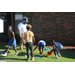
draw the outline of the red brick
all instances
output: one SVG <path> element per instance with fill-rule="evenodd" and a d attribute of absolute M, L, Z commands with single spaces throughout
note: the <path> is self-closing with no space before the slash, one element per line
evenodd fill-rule
<path fill-rule="evenodd" d="M 33 32 L 35 33 L 36 41 L 41 39 L 42 38 L 48 43 L 51 38 L 52 40 L 52 38 L 59 42 L 59 41 L 64 45 L 74 45 L 75 44 L 74 40 L 75 42 L 75 37 L 74 39 L 75 35 L 75 11 L 74 13 L 70 12 L 71 13 L 67 12 L 68 13 L 64 12 L 63 13 L 59 12 L 34 12 L 33 15 Z M 37 32 L 36 30 L 37 28 Z"/>

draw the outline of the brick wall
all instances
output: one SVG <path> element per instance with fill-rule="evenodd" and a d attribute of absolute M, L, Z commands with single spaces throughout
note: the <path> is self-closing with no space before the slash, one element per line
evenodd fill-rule
<path fill-rule="evenodd" d="M 37 42 L 41 39 L 45 40 L 47 43 L 48 44 L 50 43 L 48 42 L 52 39 L 54 39 L 59 42 L 63 44 L 64 45 L 75 45 L 75 12 L 36 12 L 32 13 L 33 22 L 32 20 L 33 31 L 35 35 L 36 41 Z"/>

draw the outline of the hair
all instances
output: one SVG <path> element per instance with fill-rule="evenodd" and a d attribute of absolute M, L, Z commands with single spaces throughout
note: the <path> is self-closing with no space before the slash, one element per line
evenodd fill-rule
<path fill-rule="evenodd" d="M 29 24 L 26 26 L 27 30 L 31 29 L 33 27 Z"/>
<path fill-rule="evenodd" d="M 53 42 L 54 44 L 55 40 L 53 39 L 52 38 L 50 42 Z"/>
<path fill-rule="evenodd" d="M 12 28 L 12 26 L 11 25 L 7 26 Z"/>

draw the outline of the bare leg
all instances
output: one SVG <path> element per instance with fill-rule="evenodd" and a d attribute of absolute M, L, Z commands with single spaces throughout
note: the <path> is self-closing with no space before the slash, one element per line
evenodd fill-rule
<path fill-rule="evenodd" d="M 14 49 L 16 53 L 15 57 L 16 56 L 18 56 L 17 50 L 15 46 Z"/>
<path fill-rule="evenodd" d="M 1 55 L 6 57 L 10 47 L 8 45 L 8 49 L 7 47 L 5 54 L 3 54 Z"/>
<path fill-rule="evenodd" d="M 59 51 L 60 50 L 57 50 L 58 56 L 61 57 L 61 55 Z"/>
<path fill-rule="evenodd" d="M 42 46 L 42 53 L 43 55 L 44 48 Z"/>
<path fill-rule="evenodd" d="M 8 47 L 6 51 L 7 54 L 8 52 L 10 47 Z"/>
<path fill-rule="evenodd" d="M 14 49 L 17 54 L 17 50 L 15 46 Z"/>
<path fill-rule="evenodd" d="M 39 49 L 40 54 L 41 56 L 41 49 Z"/>
<path fill-rule="evenodd" d="M 57 53 L 54 49 L 54 51 L 55 57 Z"/>
<path fill-rule="evenodd" d="M 57 53 L 59 53 L 59 50 L 57 50 Z"/>
<path fill-rule="evenodd" d="M 58 50 L 54 50 L 55 55 L 55 59 L 57 59 L 58 58 L 57 51 Z"/>

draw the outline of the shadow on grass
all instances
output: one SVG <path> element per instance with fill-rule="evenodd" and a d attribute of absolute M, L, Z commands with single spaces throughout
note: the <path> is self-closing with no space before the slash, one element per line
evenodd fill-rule
<path fill-rule="evenodd" d="M 6 45 L 0 45 L 0 49 L 6 49 L 7 48 Z"/>
<path fill-rule="evenodd" d="M 6 45 L 0 45 L 0 54 L 4 54 L 6 51 Z"/>
<path fill-rule="evenodd" d="M 18 52 L 18 56 L 23 56 L 28 54 L 24 52 L 20 52 L 19 54 Z"/>
<path fill-rule="evenodd" d="M 6 58 L 2 56 L 0 56 L 0 60 L 13 60 L 14 63 L 14 60 L 22 60 L 20 61 L 24 60 L 27 61 L 27 59 L 23 59 L 17 58 Z"/>
<path fill-rule="evenodd" d="M 64 50 L 60 50 L 61 56 L 66 58 L 70 58 L 75 59 L 75 49 L 62 49 Z"/>
<path fill-rule="evenodd" d="M 1 45 L 0 48 L 0 54 L 4 54 L 5 53 L 7 48 L 6 45 Z M 11 46 L 9 50 L 12 50 L 12 48 Z M 7 52 L 10 53 L 10 51 Z"/>

